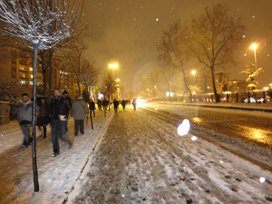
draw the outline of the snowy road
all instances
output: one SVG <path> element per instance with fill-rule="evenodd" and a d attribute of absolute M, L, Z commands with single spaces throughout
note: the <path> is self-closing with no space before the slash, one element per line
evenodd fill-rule
<path fill-rule="evenodd" d="M 178 105 L 162 104 L 150 103 L 144 105 L 144 110 L 160 118 L 160 119 L 168 122 L 177 127 L 184 118 L 189 119 L 191 123 L 192 127 L 191 133 L 196 135 L 225 149 L 256 164 L 265 169 L 272 171 L 272 133 L 271 129 L 272 123 L 272 117 L 271 113 L 258 112 L 211 108 L 207 108 L 191 107 Z"/>
<path fill-rule="evenodd" d="M 89 162 L 77 185 L 77 190 L 78 194 L 71 195 L 67 203 L 123 203 L 127 204 L 134 203 L 164 203 L 171 204 L 194 203 L 224 203 L 228 204 L 239 203 L 272 203 L 272 175 L 271 171 L 267 171 L 228 151 L 216 142 L 205 140 L 198 136 L 196 142 L 191 139 L 194 135 L 190 132 L 187 136 L 181 137 L 176 134 L 176 127 L 171 118 L 164 113 L 164 118 L 170 118 L 164 120 L 161 113 L 157 114 L 156 111 L 152 111 L 145 109 L 138 109 L 136 112 L 131 110 L 119 112 L 115 115 L 97 149 L 89 159 Z"/>
<path fill-rule="evenodd" d="M 248 141 L 254 141 L 254 143 L 258 143 L 259 145 L 269 147 L 272 149 L 272 114 L 263 112 L 251 111 L 245 111 L 229 109 L 207 108 L 187 106 L 167 104 L 157 103 L 147 103 L 144 107 L 148 107 L 157 111 L 167 111 L 165 115 L 167 117 L 169 112 L 178 114 L 180 117 L 180 119 L 185 118 L 190 119 L 191 122 L 208 130 L 233 137 L 245 139 Z"/>

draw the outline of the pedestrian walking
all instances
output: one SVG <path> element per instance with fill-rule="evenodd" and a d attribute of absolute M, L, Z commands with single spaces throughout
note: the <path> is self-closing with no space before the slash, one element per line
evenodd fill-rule
<path fill-rule="evenodd" d="M 136 111 L 136 107 L 137 103 L 135 98 L 133 98 L 132 104 L 134 108 L 135 112 Z"/>
<path fill-rule="evenodd" d="M 24 136 L 23 140 L 22 147 L 27 148 L 32 141 L 33 140 L 31 136 L 30 135 L 30 129 L 32 126 L 32 114 L 33 104 L 30 99 L 29 95 L 27 93 L 23 93 L 21 98 L 20 103 L 18 106 L 18 120 L 20 124 Z"/>
<path fill-rule="evenodd" d="M 90 115 L 91 117 L 92 113 L 95 118 L 95 111 L 96 107 L 95 109 L 95 104 L 93 100 L 92 99 L 89 103 Z"/>
<path fill-rule="evenodd" d="M 58 138 L 59 138 L 68 143 L 70 148 L 72 148 L 73 144 L 73 138 L 69 138 L 65 135 L 67 126 L 67 119 L 68 121 L 67 111 L 69 108 L 63 97 L 60 96 L 60 92 L 57 88 L 54 93 L 54 97 L 51 102 L 50 104 L 51 110 L 51 115 L 52 119 L 51 124 L 51 132 L 52 138 L 53 152 L 52 157 L 55 157 L 60 154 Z"/>
<path fill-rule="evenodd" d="M 114 110 L 116 114 L 119 106 L 119 103 L 115 98 L 113 102 L 114 106 Z"/>
<path fill-rule="evenodd" d="M 97 102 L 98 108 L 100 112 L 102 109 L 102 101 L 99 99 Z"/>
<path fill-rule="evenodd" d="M 69 116 L 72 106 L 72 102 L 70 97 L 69 96 L 67 91 L 63 91 L 62 95 L 63 101 L 64 104 L 65 102 L 65 111 L 64 109 L 66 117 L 67 120 L 66 120 L 62 123 L 67 123 L 63 125 L 65 125 L 65 127 L 66 133 L 68 130 L 68 122 Z"/>
<path fill-rule="evenodd" d="M 122 108 L 123 106 L 123 111 L 125 111 L 125 106 L 126 108 L 127 101 L 123 99 L 121 102 Z"/>
<path fill-rule="evenodd" d="M 104 117 L 106 117 L 107 105 L 108 107 L 109 101 L 105 100 L 107 99 L 105 97 L 102 102 L 104 114 Z"/>
<path fill-rule="evenodd" d="M 43 97 L 38 104 L 39 113 L 37 117 L 37 124 L 36 124 L 39 128 L 39 130 L 42 126 L 43 128 L 43 138 L 46 138 L 47 128 L 46 129 L 47 124 L 49 124 L 51 120 L 49 116 L 49 105 L 47 104 L 45 99 Z"/>
<path fill-rule="evenodd" d="M 83 101 L 81 96 L 78 96 L 76 101 L 73 103 L 72 108 L 72 114 L 71 114 L 75 121 L 75 129 L 74 129 L 76 137 L 78 134 L 78 128 L 80 125 L 80 130 L 81 134 L 84 134 L 84 119 L 87 113 L 88 115 L 89 113 L 89 109 L 88 111 L 87 103 L 84 101 Z"/>

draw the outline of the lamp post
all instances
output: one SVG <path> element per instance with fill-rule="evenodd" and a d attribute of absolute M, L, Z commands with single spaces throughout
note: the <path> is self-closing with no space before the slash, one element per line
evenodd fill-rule
<path fill-rule="evenodd" d="M 111 70 L 112 68 L 113 72 L 113 79 L 114 77 L 114 69 L 117 69 L 119 65 L 117 64 L 119 63 L 114 62 L 116 63 L 111 63 L 108 65 Z"/>
<path fill-rule="evenodd" d="M 254 43 L 250 46 L 250 49 L 254 51 L 255 66 L 255 70 L 256 72 L 258 67 L 257 66 L 257 61 L 256 50 L 258 46 L 258 44 Z M 256 81 L 258 86 L 258 76 L 256 76 Z"/>
<path fill-rule="evenodd" d="M 196 71 L 194 70 L 192 70 L 191 74 L 194 75 L 194 87 L 196 85 L 195 80 Z"/>

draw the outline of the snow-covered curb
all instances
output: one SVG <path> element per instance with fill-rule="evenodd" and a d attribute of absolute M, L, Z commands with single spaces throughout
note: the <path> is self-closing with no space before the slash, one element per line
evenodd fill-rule
<path fill-rule="evenodd" d="M 108 126 L 110 123 L 114 115 L 115 114 L 111 114 L 109 119 L 107 121 L 103 128 L 103 130 L 97 135 L 95 140 L 90 147 L 89 151 L 82 160 L 81 169 L 80 173 L 75 181 L 75 182 L 71 190 L 68 195 L 63 201 L 62 203 L 72 204 L 73 202 L 73 201 L 78 194 L 82 185 L 81 182 L 82 182 L 82 178 L 85 178 L 89 170 L 88 167 L 89 167 L 91 162 L 92 162 L 91 158 L 94 152 L 99 145 L 103 136 L 107 132 Z"/>

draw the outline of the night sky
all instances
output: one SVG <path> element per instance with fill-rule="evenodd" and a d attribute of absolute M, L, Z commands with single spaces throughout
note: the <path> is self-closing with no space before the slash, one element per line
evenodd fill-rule
<path fill-rule="evenodd" d="M 138 76 L 143 74 L 145 70 L 157 67 L 157 51 L 156 47 L 159 43 L 163 30 L 167 29 L 168 25 L 176 19 L 180 18 L 185 22 L 190 21 L 192 17 L 196 17 L 201 14 L 206 6 L 217 3 L 225 3 L 229 6 L 231 14 L 241 16 L 247 28 L 243 41 L 244 46 L 239 59 L 239 64 L 229 70 L 232 74 L 232 79 L 245 79 L 247 75 L 239 74 L 248 62 L 254 63 L 254 58 L 253 51 L 248 48 L 252 42 L 256 42 L 260 45 L 257 50 L 257 55 L 258 67 L 262 67 L 265 71 L 259 77 L 260 87 L 268 86 L 272 81 L 272 0 L 170 0 L 86 0 L 84 10 L 85 16 L 82 23 L 88 23 L 89 36 L 86 41 L 89 47 L 88 54 L 91 58 L 95 59 L 99 65 L 103 70 L 107 69 L 109 61 L 119 61 L 120 67 L 115 73 L 120 77 L 121 83 L 127 91 L 135 89 L 136 80 Z M 195 62 L 191 62 L 187 65 L 189 69 L 202 69 L 204 66 Z"/>

